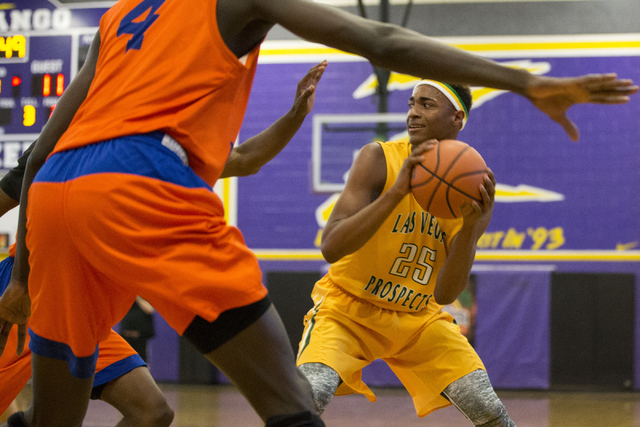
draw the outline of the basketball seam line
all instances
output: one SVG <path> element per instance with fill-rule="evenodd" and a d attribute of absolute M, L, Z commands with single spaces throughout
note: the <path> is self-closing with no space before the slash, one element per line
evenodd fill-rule
<path fill-rule="evenodd" d="M 446 194 L 447 207 L 454 218 L 458 218 L 458 217 L 453 210 L 449 201 L 449 192 L 451 188 L 476 201 L 482 201 L 466 193 L 453 185 L 453 180 L 451 184 L 445 180 L 446 175 L 448 174 L 454 165 L 470 147 L 468 145 L 461 150 L 451 162 L 446 170 L 441 177 L 437 175 L 437 173 L 440 163 L 440 142 L 438 142 L 435 171 L 433 171 L 421 164 L 417 164 L 431 174 L 433 178 L 439 179 L 435 187 L 428 202 L 426 211 L 429 212 L 428 208 L 429 208 L 441 184 L 444 182 L 447 185 Z M 414 188 L 424 185 L 431 181 L 431 178 L 416 186 L 411 186 Z M 479 172 L 475 172 L 471 174 L 478 173 Z M 466 176 L 467 174 L 461 175 Z M 454 178 L 458 179 L 459 177 Z"/>

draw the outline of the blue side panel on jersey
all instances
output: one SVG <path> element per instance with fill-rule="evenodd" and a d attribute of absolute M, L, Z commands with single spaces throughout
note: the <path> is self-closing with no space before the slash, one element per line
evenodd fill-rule
<path fill-rule="evenodd" d="M 146 366 L 146 364 L 138 354 L 134 354 L 116 362 L 104 368 L 95 374 L 93 385 L 95 387 L 102 385 L 122 376 L 136 368 L 142 366 Z"/>
<path fill-rule="evenodd" d="M 45 163 L 36 176 L 34 182 L 63 182 L 87 175 L 103 173 L 114 173 L 133 174 L 157 179 L 189 188 L 211 188 L 187 166 L 183 164 L 177 155 L 160 143 L 164 134 L 160 131 L 147 134 L 126 136 L 113 139 L 54 154 Z"/>
<path fill-rule="evenodd" d="M 2 295 L 6 289 L 10 281 L 11 276 L 14 263 L 14 257 L 9 256 L 0 262 L 0 295 Z"/>
<path fill-rule="evenodd" d="M 96 344 L 96 349 L 93 355 L 85 357 L 76 357 L 73 353 L 70 347 L 66 344 L 46 339 L 37 335 L 29 327 L 30 341 L 29 346 L 33 353 L 42 356 L 64 361 L 68 363 L 71 374 L 76 377 L 82 379 L 89 378 L 94 374 L 98 355 L 98 347 Z"/>

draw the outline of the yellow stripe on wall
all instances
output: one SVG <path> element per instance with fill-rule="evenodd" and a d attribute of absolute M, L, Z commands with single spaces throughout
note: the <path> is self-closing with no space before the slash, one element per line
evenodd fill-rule
<path fill-rule="evenodd" d="M 475 259 L 476 261 L 527 262 L 553 261 L 560 262 L 640 262 L 640 251 L 636 250 L 632 251 L 582 250 L 571 251 L 567 250 L 541 251 L 518 251 L 487 250 L 483 251 L 478 251 Z M 257 249 L 253 251 L 259 260 L 264 261 L 324 261 L 320 250 L 297 250 Z"/>
<path fill-rule="evenodd" d="M 590 56 L 640 56 L 640 34 L 605 34 L 599 35 L 552 36 L 494 36 L 439 38 L 435 39 L 458 48 L 485 56 L 496 57 L 540 56 L 563 57 Z M 348 62 L 365 61 L 365 58 L 322 45 L 299 40 L 289 41 L 267 41 L 261 46 L 260 57 L 260 63 L 292 63 L 313 62 L 325 59 L 336 62 Z"/>

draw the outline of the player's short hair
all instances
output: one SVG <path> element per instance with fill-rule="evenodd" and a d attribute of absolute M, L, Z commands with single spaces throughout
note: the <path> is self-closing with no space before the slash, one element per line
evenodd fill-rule
<path fill-rule="evenodd" d="M 471 91 L 469 86 L 465 85 L 460 85 L 454 84 L 450 85 L 458 94 L 461 100 L 465 106 L 467 111 L 470 111 L 473 104 Z"/>

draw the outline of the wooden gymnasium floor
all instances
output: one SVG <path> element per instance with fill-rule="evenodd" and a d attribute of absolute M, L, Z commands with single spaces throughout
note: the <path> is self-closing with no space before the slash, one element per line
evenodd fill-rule
<path fill-rule="evenodd" d="M 593 392 L 499 391 L 498 393 L 518 427 L 640 427 L 640 393 Z M 456 409 L 450 407 L 435 412 L 422 419 L 416 417 L 409 395 L 402 389 L 373 389 L 379 400 L 372 404 L 361 396 L 351 396 L 335 397 L 323 417 L 327 426 L 344 427 L 409 427 L 414 426 L 443 427 L 472 426 Z M 176 416 L 172 426 L 181 427 L 259 427 L 263 425 L 243 397 L 231 386 L 222 385 L 204 386 L 160 384 L 169 403 L 175 410 Z M 92 401 L 84 423 L 84 427 L 101 427 L 114 426 L 120 418 L 118 411 L 103 402 Z M 21 404 L 28 400 L 30 391 L 28 386 L 21 396 Z"/>

